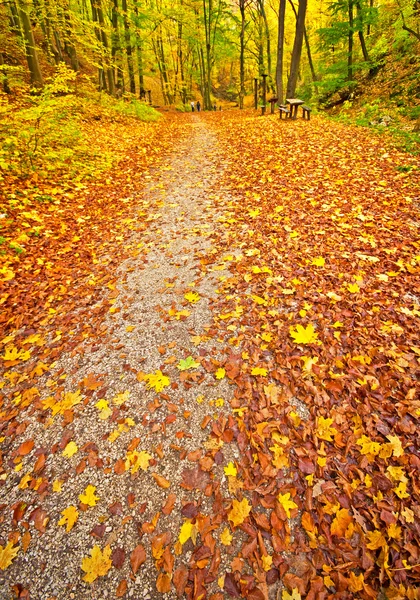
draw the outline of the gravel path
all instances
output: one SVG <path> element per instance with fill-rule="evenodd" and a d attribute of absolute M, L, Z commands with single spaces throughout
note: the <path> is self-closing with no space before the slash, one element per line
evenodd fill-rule
<path fill-rule="evenodd" d="M 7 543 L 12 517 L 19 551 L 11 566 L 0 572 L 0 598 L 7 599 L 29 588 L 31 599 L 52 600 L 125 597 L 147 599 L 164 597 L 155 587 L 159 572 L 165 586 L 164 548 L 173 558 L 181 576 L 188 567 L 194 548 L 191 538 L 178 547 L 178 556 L 172 553 L 183 523 L 199 511 L 203 518 L 212 514 L 213 536 L 217 539 L 227 524 L 213 519 L 215 496 L 221 510 L 220 491 L 229 496 L 223 468 L 239 457 L 235 443 L 210 434 L 215 425 L 224 428 L 229 415 L 232 390 L 227 378 L 217 379 L 208 364 L 223 357 L 227 350 L 206 334 L 212 326 L 210 302 L 217 296 L 217 284 L 227 274 L 222 267 L 203 276 L 201 266 L 202 257 L 213 257 L 210 237 L 217 224 L 217 204 L 212 193 L 220 172 L 217 141 L 208 126 L 196 118 L 191 121 L 191 135 L 172 158 L 155 173 L 147 189 L 138 195 L 139 213 L 157 205 L 158 211 L 149 215 L 149 229 L 128 241 L 137 246 L 133 256 L 118 268 L 118 280 L 110 287 L 114 303 L 105 323 L 101 323 L 102 343 L 86 340 L 69 355 L 60 356 L 48 375 L 38 380 L 43 412 L 29 412 L 27 429 L 10 450 L 12 457 L 23 440 L 34 440 L 34 447 L 6 480 L 0 500 L 14 511 L 0 522 L 0 539 Z M 94 546 L 111 549 L 112 568 L 92 583 L 83 582 L 82 562 Z M 219 556 L 209 591 L 220 592 L 217 580 L 236 546 L 234 539 L 225 556 Z M 163 390 L 147 389 L 147 375 L 158 372 L 170 380 Z M 65 509 L 74 506 L 79 516 L 71 530 L 58 524 Z M 141 544 L 145 550 L 146 561 L 133 572 L 131 554 Z M 90 486 L 95 486 L 93 505 L 82 503 L 79 497 Z M 147 457 L 140 468 L 135 458 Z M 45 457 L 45 465 L 36 465 L 40 456 Z M 177 598 L 173 588 L 166 598 Z M 200 534 L 208 535 L 204 521 Z M 235 534 L 240 544 L 241 531 Z"/>

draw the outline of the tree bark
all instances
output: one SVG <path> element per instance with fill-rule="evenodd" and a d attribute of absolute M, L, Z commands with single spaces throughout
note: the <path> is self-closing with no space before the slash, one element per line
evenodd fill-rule
<path fill-rule="evenodd" d="M 121 47 L 119 31 L 118 14 L 119 9 L 118 0 L 113 0 L 113 3 L 111 15 L 112 28 L 111 45 L 112 64 L 116 66 L 117 80 L 116 88 L 117 87 L 116 95 L 119 96 L 125 91 L 124 78 L 121 55 Z"/>
<path fill-rule="evenodd" d="M 307 6 L 307 0 L 299 0 L 299 4 L 297 17 L 294 43 L 292 53 L 290 72 L 288 80 L 286 97 L 290 98 L 294 97 L 296 89 L 298 75 L 304 34 L 306 12 Z"/>
<path fill-rule="evenodd" d="M 91 0 L 96 2 L 96 9 L 97 13 L 98 21 L 100 25 L 100 33 L 102 44 L 104 48 L 106 60 L 106 74 L 108 86 L 108 90 L 111 95 L 115 96 L 115 81 L 113 68 L 110 64 L 110 60 L 109 46 L 107 36 L 105 30 L 105 23 L 101 0 Z"/>
<path fill-rule="evenodd" d="M 354 37 L 353 29 L 354 25 L 353 4 L 353 0 L 348 0 L 348 15 L 349 21 L 348 44 L 348 72 L 347 76 L 350 83 L 353 79 L 353 35 Z"/>
<path fill-rule="evenodd" d="M 138 70 L 139 86 L 139 95 L 140 99 L 145 99 L 146 95 L 144 80 L 144 72 L 143 59 L 142 44 L 141 33 L 139 25 L 139 18 L 138 7 L 137 3 L 134 3 L 135 22 L 136 40 L 137 66 Z"/>
<path fill-rule="evenodd" d="M 135 85 L 134 70 L 133 61 L 131 40 L 131 36 L 128 18 L 127 4 L 127 0 L 122 0 L 123 20 L 124 24 L 125 42 L 129 78 L 130 88 L 130 92 L 134 95 L 136 92 Z"/>
<path fill-rule="evenodd" d="M 369 56 L 366 45 L 364 36 L 363 27 L 363 17 L 361 5 L 360 0 L 356 0 L 356 8 L 358 20 L 358 33 L 361 46 L 363 55 L 365 62 L 369 62 Z"/>
<path fill-rule="evenodd" d="M 36 50 L 34 37 L 29 17 L 29 5 L 22 0 L 19 1 L 18 8 L 18 12 L 22 28 L 25 50 L 30 76 L 31 85 L 37 88 L 42 88 L 44 84 Z"/>
<path fill-rule="evenodd" d="M 205 31 L 205 38 L 206 42 L 205 46 L 206 50 L 206 58 L 204 86 L 204 109 L 211 110 L 211 29 L 212 7 L 212 0 L 208 0 L 203 0 L 203 12 Z M 207 1 L 208 1 L 208 14 L 207 11 Z"/>
<path fill-rule="evenodd" d="M 239 108 L 243 109 L 244 104 L 245 88 L 245 73 L 244 69 L 245 39 L 245 0 L 239 0 L 239 5 L 241 17 L 240 45 L 240 83 L 239 104 Z"/>
<path fill-rule="evenodd" d="M 317 80 L 317 76 L 315 70 L 310 47 L 309 40 L 309 35 L 308 37 L 306 26 L 304 28 L 304 38 L 307 55 L 312 78 L 316 92 L 318 92 L 316 84 Z M 291 6 L 295 15 L 296 20 L 297 18 L 297 12 L 292 0 L 288 0 Z"/>
<path fill-rule="evenodd" d="M 277 60 L 276 71 L 276 86 L 277 92 L 278 104 L 283 104 L 284 97 L 283 82 L 283 74 L 284 52 L 284 36 L 285 18 L 286 0 L 280 0 L 279 5 L 278 28 Z"/>

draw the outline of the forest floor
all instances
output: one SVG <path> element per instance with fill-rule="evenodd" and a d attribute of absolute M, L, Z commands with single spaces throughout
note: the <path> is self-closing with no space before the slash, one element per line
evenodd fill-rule
<path fill-rule="evenodd" d="M 420 182 L 418 161 L 362 129 L 323 120 L 279 122 L 278 117 L 257 117 L 252 111 L 168 116 L 164 122 L 147 126 L 147 137 L 130 146 L 116 168 L 99 180 L 44 187 L 37 181 L 7 186 L 4 237 L 22 249 L 3 265 L 1 358 L 4 368 L 0 421 L 0 596 L 51 600 L 115 598 L 221 600 L 232 596 L 256 600 L 384 598 L 419 598 L 420 575 L 419 390 L 420 245 L 419 236 Z"/>

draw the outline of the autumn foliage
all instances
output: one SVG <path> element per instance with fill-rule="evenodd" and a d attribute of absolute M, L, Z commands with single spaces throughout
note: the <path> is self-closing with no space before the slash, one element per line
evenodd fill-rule
<path fill-rule="evenodd" d="M 231 597 L 266 600 L 275 592 L 283 600 L 417 598 L 420 583 L 419 390 L 420 243 L 418 238 L 419 182 L 416 160 L 357 128 L 338 125 L 321 118 L 292 122 L 233 113 L 181 117 L 150 126 L 147 148 L 128 148 L 126 159 L 103 180 L 75 186 L 54 185 L 53 203 L 38 205 L 33 182 L 8 182 L 15 190 L 3 235 L 25 246 L 24 254 L 8 256 L 3 270 L 2 325 L 3 398 L 0 415 L 2 429 L 0 481 L 13 497 L 2 496 L 0 566 L 2 575 L 15 574 L 24 553 L 30 553 L 32 540 L 52 533 L 74 540 L 92 514 L 98 515 L 95 527 L 83 540 L 85 550 L 78 566 L 83 593 L 125 568 L 112 594 L 122 598 L 137 579 L 153 573 L 155 599 L 169 592 L 193 600 Z M 157 346 L 161 368 L 148 371 L 140 362 L 129 365 L 119 345 L 125 372 L 132 374 L 137 396 L 129 390 L 113 392 L 108 373 L 85 373 L 74 390 L 65 388 L 68 373 L 54 371 L 54 362 L 87 346 L 92 352 L 110 339 L 104 321 L 130 308 L 118 306 L 119 267 L 126 256 L 146 259 L 160 245 L 159 215 L 166 203 L 143 192 L 153 165 L 169 170 L 170 152 L 189 140 L 204 144 L 197 127 L 214 135 L 214 181 L 204 193 L 216 215 L 206 231 L 207 246 L 194 249 L 199 283 L 217 276 L 217 292 L 207 299 L 212 321 L 201 331 L 189 319 L 193 311 L 199 311 L 205 296 L 194 289 L 173 290 L 173 280 L 162 281 L 162 299 L 173 292 L 170 311 L 157 307 L 164 326 L 183 325 L 190 339 L 190 349 L 177 352 L 175 343 Z M 206 435 L 204 444 L 194 447 L 196 432 L 189 428 L 191 414 L 175 394 L 196 389 L 207 377 L 216 391 L 198 430 Z M 175 481 L 160 468 L 165 454 L 161 445 L 146 446 L 146 441 L 157 432 L 167 438 L 182 475 Z M 25 432 L 32 417 L 43 431 L 60 425 L 60 436 L 46 449 Z M 135 490 L 109 504 L 107 491 L 116 481 L 135 482 Z M 98 439 L 78 442 L 87 418 L 100 423 Z M 149 498 L 141 495 L 145 483 L 156 491 L 156 513 L 145 517 Z M 117 534 L 106 531 L 104 512 L 120 520 Z M 69 485 L 67 470 L 77 484 L 65 505 L 60 491 Z M 195 407 L 204 407 L 209 400 L 197 392 Z M 176 535 L 162 525 L 169 517 L 176 525 Z M 21 583 L 8 580 L 17 597 L 23 590 Z M 128 526 L 136 542 L 123 543 Z M 124 450 L 116 456 L 112 445 L 118 440 Z"/>

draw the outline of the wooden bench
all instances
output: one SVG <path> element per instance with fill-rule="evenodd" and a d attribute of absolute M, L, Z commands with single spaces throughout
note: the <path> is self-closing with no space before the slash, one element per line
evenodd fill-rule
<path fill-rule="evenodd" d="M 310 107 L 306 105 L 302 105 L 303 117 L 303 119 L 311 120 L 310 119 L 311 108 Z"/>
<path fill-rule="evenodd" d="M 280 119 L 284 118 L 283 117 L 283 113 L 285 116 L 285 118 L 290 117 L 290 109 L 288 109 L 286 105 L 280 105 L 279 108 Z"/>

